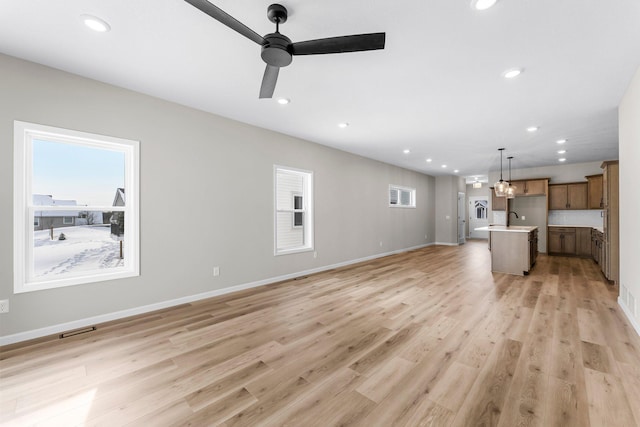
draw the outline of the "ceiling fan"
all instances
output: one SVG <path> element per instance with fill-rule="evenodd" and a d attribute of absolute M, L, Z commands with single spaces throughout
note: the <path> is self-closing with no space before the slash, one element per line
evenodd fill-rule
<path fill-rule="evenodd" d="M 271 4 L 267 10 L 267 16 L 270 21 L 276 24 L 276 31 L 263 37 L 216 6 L 205 0 L 184 0 L 188 3 L 244 36 L 262 46 L 261 56 L 266 66 L 258 98 L 272 98 L 280 68 L 289 65 L 292 61 L 292 55 L 307 55 L 339 53 L 384 49 L 385 41 L 385 32 L 334 37 L 292 43 L 290 39 L 279 32 L 279 25 L 287 21 L 287 8 L 279 4 Z"/>

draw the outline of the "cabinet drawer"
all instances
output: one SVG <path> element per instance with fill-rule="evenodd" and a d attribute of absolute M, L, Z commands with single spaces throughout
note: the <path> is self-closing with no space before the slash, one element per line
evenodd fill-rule
<path fill-rule="evenodd" d="M 552 232 L 571 233 L 575 233 L 576 231 L 576 229 L 572 227 L 549 227 L 549 231 Z"/>

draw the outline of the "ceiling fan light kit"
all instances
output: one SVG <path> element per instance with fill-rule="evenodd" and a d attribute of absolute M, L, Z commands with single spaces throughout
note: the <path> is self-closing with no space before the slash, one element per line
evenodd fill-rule
<path fill-rule="evenodd" d="M 353 52 L 384 49 L 386 33 L 374 33 L 325 38 L 294 43 L 286 36 L 279 32 L 279 25 L 285 23 L 288 17 L 287 9 L 279 4 L 271 4 L 267 10 L 267 16 L 270 21 L 276 24 L 276 31 L 263 37 L 216 6 L 205 0 L 185 0 L 185 1 L 223 24 L 262 46 L 261 56 L 266 65 L 259 94 L 259 98 L 272 98 L 275 88 L 280 68 L 291 64 L 293 55 L 309 55 Z"/>

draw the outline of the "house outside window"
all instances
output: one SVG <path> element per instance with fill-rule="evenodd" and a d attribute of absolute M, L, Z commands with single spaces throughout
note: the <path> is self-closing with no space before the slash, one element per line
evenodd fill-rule
<path fill-rule="evenodd" d="M 395 185 L 389 185 L 389 206 L 393 207 L 416 208 L 416 192 L 415 188 L 403 187 Z"/>
<path fill-rule="evenodd" d="M 23 122 L 14 121 L 14 292 L 19 293 L 135 276 L 139 275 L 139 227 L 138 223 L 139 143 L 135 141 Z M 112 238 L 109 222 L 103 220 L 114 213 L 127 218 L 127 232 L 121 240 Z M 114 192 L 126 188 L 128 199 L 126 205 L 112 206 Z"/>
<path fill-rule="evenodd" d="M 274 166 L 275 222 L 275 233 L 274 251 L 275 255 L 280 255 L 313 250 L 313 211 L 312 206 L 313 172 L 279 166 Z"/>

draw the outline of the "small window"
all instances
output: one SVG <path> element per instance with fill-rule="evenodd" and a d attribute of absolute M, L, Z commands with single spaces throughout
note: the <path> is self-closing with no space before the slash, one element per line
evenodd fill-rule
<path fill-rule="evenodd" d="M 393 185 L 390 185 L 389 190 L 389 207 L 401 207 L 416 208 L 416 190 L 413 188 L 402 187 Z"/>
<path fill-rule="evenodd" d="M 139 177 L 138 142 L 118 138 L 23 122 L 14 121 L 14 292 L 19 293 L 129 277 L 139 276 L 138 187 Z M 104 219 L 109 211 L 117 214 L 123 220 L 116 225 L 117 236 L 113 235 L 114 226 Z M 127 217 L 127 229 L 124 233 L 124 217 Z M 125 189 L 127 198 L 124 204 Z"/>
<path fill-rule="evenodd" d="M 274 171 L 275 177 L 275 255 L 279 255 L 311 250 L 313 249 L 312 192 L 312 182 L 313 174 L 310 172 L 276 166 Z"/>
<path fill-rule="evenodd" d="M 294 214 L 293 218 L 294 220 L 293 227 L 302 227 L 303 225 L 304 212 L 303 203 L 303 199 L 302 195 L 298 195 L 294 194 L 293 197 Z"/>

